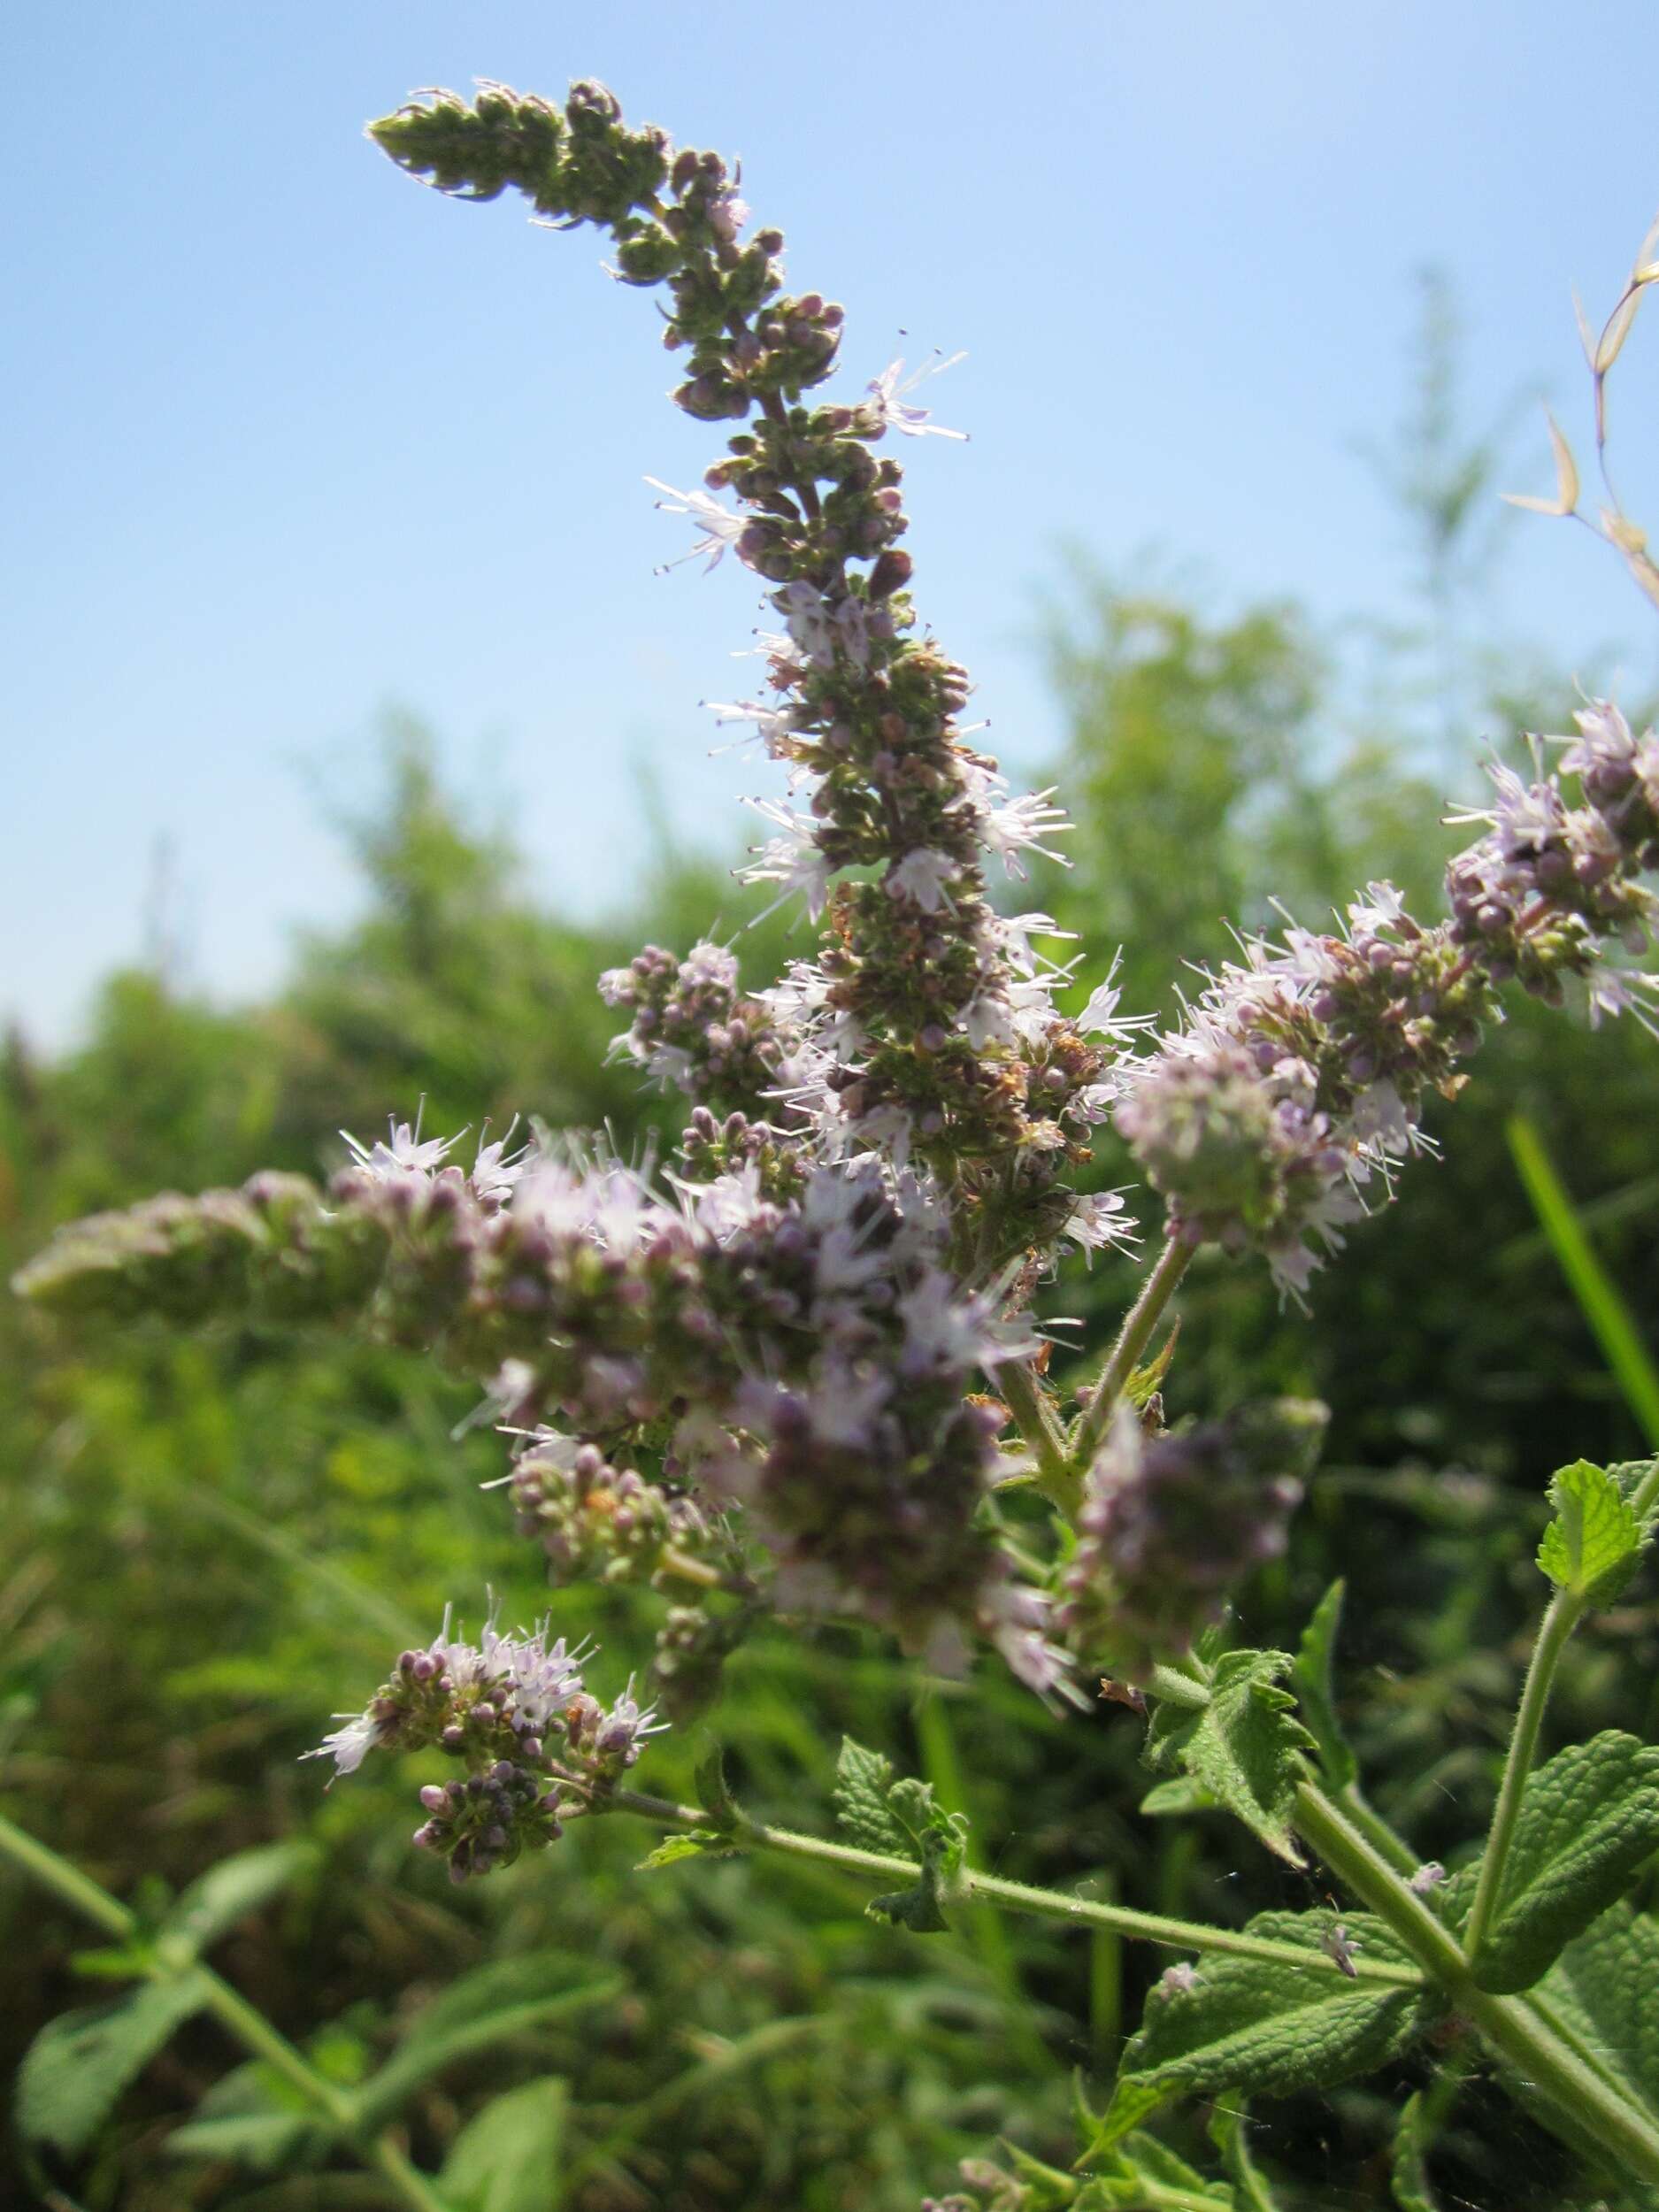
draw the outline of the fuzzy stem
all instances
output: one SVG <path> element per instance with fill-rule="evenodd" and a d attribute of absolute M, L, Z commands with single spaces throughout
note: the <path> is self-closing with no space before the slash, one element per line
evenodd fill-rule
<path fill-rule="evenodd" d="M 1600 2071 L 1587 2062 L 1525 1999 L 1496 1996 L 1479 1988 L 1456 1940 L 1333 1802 L 1312 1784 L 1302 1784 L 1296 1793 L 1295 1826 L 1332 1870 L 1381 1919 L 1487 2042 L 1551 2105 L 1571 2116 L 1580 2131 L 1590 2134 L 1624 2170 L 1647 2182 L 1659 2181 L 1659 2126 L 1632 2108 Z"/>
<path fill-rule="evenodd" d="M 357 2118 L 353 2100 L 329 2082 L 240 1992 L 209 1968 L 197 1963 L 186 1970 L 200 1978 L 207 1992 L 204 2007 L 250 2055 L 268 2064 L 303 2093 L 342 2133 L 351 2135 Z M 129 1942 L 142 1932 L 139 1918 L 77 1867 L 41 1841 L 0 1815 L 0 1855 L 109 1934 Z M 449 2208 L 388 2132 L 359 2143 L 361 2158 L 380 2173 L 412 2212 L 449 2212 Z M 174 1979 L 180 1970 L 158 1955 L 146 1965 L 134 1959 L 134 1972 L 162 1982 Z"/>
<path fill-rule="evenodd" d="M 1074 1515 L 1081 1495 L 1081 1479 L 1068 1458 L 1065 1436 L 1052 1403 L 1028 1363 L 1010 1362 L 992 1373 L 993 1385 L 1006 1402 L 1022 1437 L 1036 1461 L 1034 1478 L 1037 1488 L 1069 1519 Z"/>
<path fill-rule="evenodd" d="M 1308 1968 L 1310 1955 L 1305 1947 L 1243 1932 L 1194 1924 L 1025 1885 L 966 1868 L 955 1878 L 957 1894 L 965 1899 L 979 1898 L 1017 1910 L 1098 1927 L 1177 1949 L 1220 1953 Z M 914 1883 L 922 1872 L 916 1863 L 743 1819 L 733 1832 L 733 1844 L 814 1861 L 887 1883 Z M 706 1810 L 618 1788 L 594 1800 L 593 1809 L 626 1811 L 666 1827 L 708 1830 L 710 1817 Z M 1389 1962 L 1356 1961 L 1362 1978 L 1397 1986 L 1417 1986 L 1422 1978 L 1413 1969 Z"/>
<path fill-rule="evenodd" d="M 1582 1596 L 1560 1589 L 1547 1609 L 1533 1647 L 1507 1753 L 1500 1791 L 1482 1860 L 1476 1893 L 1465 1931 L 1464 1951 L 1471 1966 L 1476 1962 L 1494 1914 L 1525 1786 L 1533 1764 L 1543 1717 L 1561 1654 L 1586 1606 Z"/>
<path fill-rule="evenodd" d="M 1127 1315 L 1088 1403 L 1074 1425 L 1070 1444 L 1073 1468 L 1085 1469 L 1099 1448 L 1122 1393 L 1162 1314 L 1193 1256 L 1194 1248 L 1171 1240 L 1146 1279 L 1133 1307 Z"/>

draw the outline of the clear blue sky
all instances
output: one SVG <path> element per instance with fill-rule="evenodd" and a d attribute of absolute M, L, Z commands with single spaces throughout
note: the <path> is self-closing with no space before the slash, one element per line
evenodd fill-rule
<path fill-rule="evenodd" d="M 514 823 L 544 895 L 590 912 L 620 901 L 641 856 L 634 764 L 647 763 L 687 834 L 725 843 L 754 767 L 709 761 L 699 697 L 731 695 L 756 602 L 736 569 L 651 574 L 681 543 L 641 477 L 692 483 L 716 441 L 668 407 L 652 303 L 604 280 L 598 239 L 536 231 L 513 205 L 453 206 L 400 178 L 358 133 L 411 87 L 491 76 L 551 92 L 589 73 L 680 139 L 741 153 L 750 202 L 788 233 L 791 277 L 846 301 L 853 388 L 907 342 L 970 354 L 935 389 L 940 419 L 972 430 L 972 445 L 910 448 L 920 602 L 947 644 L 973 666 L 997 747 L 1015 764 L 1040 763 L 1059 736 L 1031 634 L 1066 536 L 1119 565 L 1155 545 L 1207 571 L 1224 596 L 1296 594 L 1324 620 L 1402 604 L 1398 530 L 1354 442 L 1400 413 L 1416 265 L 1441 261 L 1461 290 L 1476 411 L 1532 383 L 1583 420 L 1569 287 L 1609 305 L 1659 196 L 1659 19 L 1648 0 L 919 0 L 907 8 L 558 0 L 283 0 L 281 6 L 54 1 L 11 19 L 4 145 L 11 266 L 1 365 L 8 421 L 0 693 L 0 1003 L 47 1042 L 69 1037 L 96 977 L 136 950 L 157 841 L 172 841 L 193 979 L 234 996 L 278 974 L 292 926 L 347 913 L 353 887 L 321 808 L 368 787 L 377 712 L 398 700 L 434 722 L 456 778 Z M 1520 538 L 1505 613 L 1569 664 L 1644 623 L 1614 565 L 1578 533 L 1540 522 Z M 1621 395 L 1636 490 L 1658 416 L 1655 334 L 1637 333 Z M 1541 428 L 1519 442 L 1532 488 L 1549 480 Z"/>

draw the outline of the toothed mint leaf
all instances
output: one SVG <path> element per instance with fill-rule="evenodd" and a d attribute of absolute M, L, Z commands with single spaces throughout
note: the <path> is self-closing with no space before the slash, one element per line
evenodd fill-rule
<path fill-rule="evenodd" d="M 1623 1732 L 1609 1731 L 1562 1752 L 1537 1770 L 1526 1783 L 1494 1916 L 1474 1970 L 1483 1988 L 1509 1994 L 1532 1986 L 1568 1944 L 1579 1936 L 1624 1893 L 1644 1861 L 1659 1847 L 1659 1752 Z"/>
<path fill-rule="evenodd" d="M 1190 1987 L 1153 1993 L 1138 2032 L 1125 2048 L 1115 2093 L 1085 2162 L 1103 2155 L 1159 2105 L 1178 2095 L 1214 2095 L 1234 2087 L 1269 2096 L 1329 2086 L 1373 2070 L 1409 2044 L 1425 2023 L 1432 2000 L 1415 1988 L 1356 1982 L 1344 1976 L 1321 1947 L 1330 1931 L 1328 1914 L 1268 1913 L 1250 1922 L 1248 1932 L 1307 1948 L 1308 1966 L 1216 1954 L 1202 1959 Z M 1384 1924 L 1361 1914 L 1344 1923 L 1350 1943 L 1366 1957 L 1398 1961 L 1404 1956 Z"/>
<path fill-rule="evenodd" d="M 1555 1512 L 1540 1544 L 1536 1560 L 1540 1569 L 1555 1586 L 1595 1606 L 1609 1603 L 1625 1588 L 1639 1562 L 1647 1538 L 1615 1474 L 1582 1459 L 1559 1471 L 1551 1480 L 1548 1495 Z"/>
<path fill-rule="evenodd" d="M 1201 1709 L 1164 1701 L 1156 1709 L 1148 1741 L 1147 1758 L 1156 1768 L 1179 1768 L 1243 1821 L 1268 1847 L 1296 1867 L 1305 1863 L 1290 1831 L 1295 1793 L 1307 1770 L 1305 1755 L 1316 1740 L 1295 1717 L 1294 1697 L 1278 1685 L 1294 1664 L 1287 1653 L 1243 1650 L 1226 1653 L 1215 1664 L 1208 1702 Z"/>

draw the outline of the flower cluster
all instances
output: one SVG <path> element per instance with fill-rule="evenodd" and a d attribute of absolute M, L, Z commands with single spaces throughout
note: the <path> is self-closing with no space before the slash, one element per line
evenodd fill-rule
<path fill-rule="evenodd" d="M 1651 730 L 1638 740 L 1617 707 L 1598 700 L 1577 716 L 1578 735 L 1549 741 L 1564 748 L 1560 769 L 1579 778 L 1583 804 L 1569 806 L 1555 775 L 1538 772 L 1529 782 L 1500 763 L 1491 769 L 1496 794 L 1494 806 L 1457 818 L 1487 824 L 1487 833 L 1453 862 L 1448 879 L 1456 941 L 1494 983 L 1515 979 L 1532 995 L 1559 1004 L 1571 978 L 1586 987 L 1593 1020 L 1652 1000 L 1652 979 L 1608 964 L 1605 941 L 1613 937 L 1632 954 L 1644 952 L 1652 939 L 1656 901 L 1640 876 L 1659 867 L 1659 740 Z"/>
<path fill-rule="evenodd" d="M 1457 1071 L 1499 1012 L 1498 989 L 1512 979 L 1555 1002 L 1573 977 L 1586 986 L 1593 1018 L 1652 1001 L 1652 978 L 1608 964 L 1608 938 L 1639 954 L 1651 941 L 1655 895 L 1639 878 L 1659 862 L 1659 738 L 1634 738 L 1618 709 L 1601 701 L 1578 714 L 1578 735 L 1562 739 L 1563 771 L 1579 776 L 1585 803 L 1569 807 L 1554 774 L 1526 782 L 1502 764 L 1494 764 L 1494 806 L 1455 818 L 1487 825 L 1486 834 L 1451 862 L 1447 879 L 1452 918 L 1432 927 L 1414 921 L 1393 886 L 1374 883 L 1348 908 L 1345 929 L 1319 934 L 1290 926 L 1279 941 L 1245 940 L 1240 961 L 1225 964 L 1154 1059 L 1130 1069 L 1117 1125 L 1148 1179 L 1165 1197 L 1175 1237 L 1264 1253 L 1282 1289 L 1299 1297 L 1324 1251 L 1340 1245 L 1342 1227 L 1365 1210 L 1365 1187 L 1425 1144 L 1420 1118 L 1431 1093 L 1454 1097 L 1464 1079 Z"/>
<path fill-rule="evenodd" d="M 682 962 L 659 947 L 646 947 L 627 966 L 603 973 L 598 986 L 606 1002 L 632 1013 L 631 1028 L 617 1040 L 612 1053 L 632 1058 L 664 1088 L 673 1087 L 724 1113 L 760 1114 L 766 1094 L 775 1087 L 784 1051 L 772 1010 L 760 999 L 744 997 L 737 988 L 738 963 L 729 950 L 707 942 L 696 945 Z"/>
<path fill-rule="evenodd" d="M 775 1563 L 777 1600 L 797 1610 L 847 1612 L 896 1630 L 910 1646 L 957 1660 L 969 1632 L 989 1632 L 1026 1676 L 1047 1682 L 1052 1668 L 1031 1601 L 1018 1594 L 977 1517 L 995 1462 L 1000 1415 L 967 1399 L 979 1375 L 1038 1348 L 1027 1325 L 1000 1321 L 991 1302 L 964 1290 L 944 1264 L 949 1220 L 940 1193 L 925 1176 L 864 1159 L 810 1167 L 793 1201 L 767 1196 L 755 1160 L 664 1197 L 617 1161 L 543 1149 L 506 1194 L 477 1188 L 434 1140 L 422 1149 L 357 1146 L 326 1194 L 287 1177 L 88 1221 L 67 1232 L 29 1270 L 24 1286 L 61 1310 L 279 1317 L 366 1325 L 391 1340 L 441 1353 L 488 1389 L 502 1419 L 526 1434 L 511 1482 L 516 1506 L 560 1573 L 657 1574 L 667 1547 L 708 1563 L 712 1521 L 733 1503 Z M 676 1496 L 636 1471 L 640 1454 L 664 1451 Z"/>
<path fill-rule="evenodd" d="M 502 1635 L 490 1617 L 476 1647 L 451 1638 L 448 1614 L 440 1634 L 425 1650 L 406 1650 L 364 1712 L 347 1717 L 311 1756 L 333 1758 L 336 1776 L 355 1773 L 371 1748 L 438 1748 L 465 1766 L 465 1778 L 421 1789 L 421 1802 L 428 1816 L 413 1839 L 444 1858 L 457 1883 L 558 1839 L 564 1820 L 582 1810 L 637 1760 L 643 1741 L 664 1725 L 636 1703 L 630 1686 L 608 1711 L 583 1689 L 583 1655 L 559 1640 L 549 1644 L 545 1620 L 532 1634 Z"/>
<path fill-rule="evenodd" d="M 1122 1407 L 1087 1475 L 1074 1554 L 1063 1570 L 1056 1626 L 1080 1658 L 1100 1663 L 1131 1683 L 1143 1683 L 1153 1663 L 1187 1652 L 1199 1634 L 1220 1617 L 1226 1594 L 1245 1574 L 1284 1551 L 1287 1524 L 1318 1453 L 1328 1414 L 1317 1402 L 1284 1399 L 1248 1405 L 1224 1419 L 1151 1436 L 1131 1409 Z"/>
<path fill-rule="evenodd" d="M 1052 1196 L 1057 1177 L 1081 1158 L 1125 1048 L 1125 1030 L 1106 1019 L 1091 1030 L 1057 1018 L 1050 995 L 1070 972 L 1029 954 L 1041 917 L 1009 926 L 988 905 L 984 870 L 993 857 L 1014 876 L 1066 826 L 1049 793 L 1015 796 L 992 761 L 972 748 L 958 718 L 970 694 L 965 672 L 915 628 L 901 470 L 884 441 L 942 433 L 910 396 L 933 366 L 907 377 L 896 361 L 852 404 L 808 404 L 840 353 L 843 311 L 818 293 L 786 294 L 778 232 L 755 230 L 719 156 L 669 148 L 657 131 L 630 132 L 602 87 L 577 86 L 565 111 L 489 85 L 472 105 L 441 93 L 373 127 L 392 158 L 445 190 L 489 197 L 513 185 L 543 213 L 611 227 L 620 280 L 668 291 L 664 343 L 687 358 L 675 401 L 697 420 L 740 422 L 699 489 L 657 488 L 698 533 L 692 549 L 715 565 L 728 549 L 767 584 L 779 628 L 764 641 L 770 694 L 714 710 L 749 725 L 805 801 L 756 803 L 768 832 L 746 874 L 827 922 L 828 947 L 769 1002 L 773 1026 L 738 994 L 730 957 L 702 946 L 681 966 L 654 949 L 606 979 L 607 994 L 634 1016 L 623 1048 L 656 1074 L 716 1108 L 757 1113 L 757 1093 L 779 1096 L 818 1150 L 873 1149 L 926 1160 L 968 1215 L 992 1205 L 999 1249 L 1051 1244 L 1070 1211 Z M 779 1071 L 775 1030 L 794 1033 Z"/>

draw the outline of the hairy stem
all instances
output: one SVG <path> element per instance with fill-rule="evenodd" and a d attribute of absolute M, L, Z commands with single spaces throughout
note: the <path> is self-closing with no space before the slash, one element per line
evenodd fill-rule
<path fill-rule="evenodd" d="M 204 2007 L 246 2050 L 287 2079 L 334 2125 L 349 2135 L 356 2125 L 354 2101 L 314 2069 L 304 2057 L 242 1993 L 208 1968 L 198 1963 L 187 1970 L 200 1978 L 207 1992 Z M 109 1934 L 128 1942 L 142 1932 L 136 1916 L 56 1851 L 0 1815 L 0 1855 Z M 448 2207 L 389 2133 L 380 2133 L 358 2145 L 363 2160 L 380 2172 L 411 2212 L 449 2212 Z M 180 1970 L 158 1955 L 147 1967 L 134 1961 L 134 1973 L 145 1972 L 155 1981 L 171 1981 Z"/>
<path fill-rule="evenodd" d="M 1194 1254 L 1193 1247 L 1171 1240 L 1147 1278 L 1121 1328 L 1088 1403 L 1075 1424 L 1071 1439 L 1071 1459 L 1075 1469 L 1086 1468 L 1103 1440 L 1116 1406 L 1170 1299 Z"/>
<path fill-rule="evenodd" d="M 1524 1998 L 1497 1997 L 1478 1987 L 1458 1942 L 1339 1808 L 1315 1786 L 1304 1783 L 1297 1791 L 1295 1826 L 1333 1871 L 1382 1920 L 1494 2051 L 1501 2055 L 1546 2104 L 1570 2116 L 1579 2131 L 1592 2135 L 1613 2161 L 1632 2175 L 1648 2182 L 1659 2182 L 1659 2127 L 1638 2110 Z"/>
<path fill-rule="evenodd" d="M 1507 1753 L 1499 1794 L 1483 1856 L 1475 1896 L 1465 1931 L 1464 1951 L 1471 1966 L 1475 1963 L 1494 1915 L 1525 1785 L 1534 1763 L 1541 1724 L 1561 1654 L 1585 1608 L 1585 1599 L 1564 1589 L 1557 1592 L 1546 1611 L 1532 1651 Z"/>
<path fill-rule="evenodd" d="M 1069 1458 L 1065 1436 L 1052 1402 L 1031 1366 L 1023 1363 L 1010 1363 L 994 1371 L 992 1384 L 1007 1402 L 1018 1427 L 1036 1463 L 1034 1478 L 1038 1488 L 1068 1519 L 1074 1514 L 1081 1495 L 1081 1479 Z"/>
<path fill-rule="evenodd" d="M 965 1899 L 979 1899 L 1013 1909 L 1096 1927 L 1180 1950 L 1207 1951 L 1309 1967 L 1307 1948 L 1239 1932 L 1203 1925 L 1022 1884 L 967 1868 L 955 1878 L 957 1894 Z M 916 1863 L 743 1819 L 733 1832 L 733 1845 L 815 1861 L 887 1884 L 913 1884 L 923 1871 Z M 620 1788 L 594 1800 L 593 1809 L 629 1812 L 664 1827 L 708 1830 L 711 1818 L 707 1811 Z M 1422 1978 L 1411 1968 L 1386 1962 L 1356 1962 L 1363 1979 L 1399 1986 L 1416 1986 Z"/>

